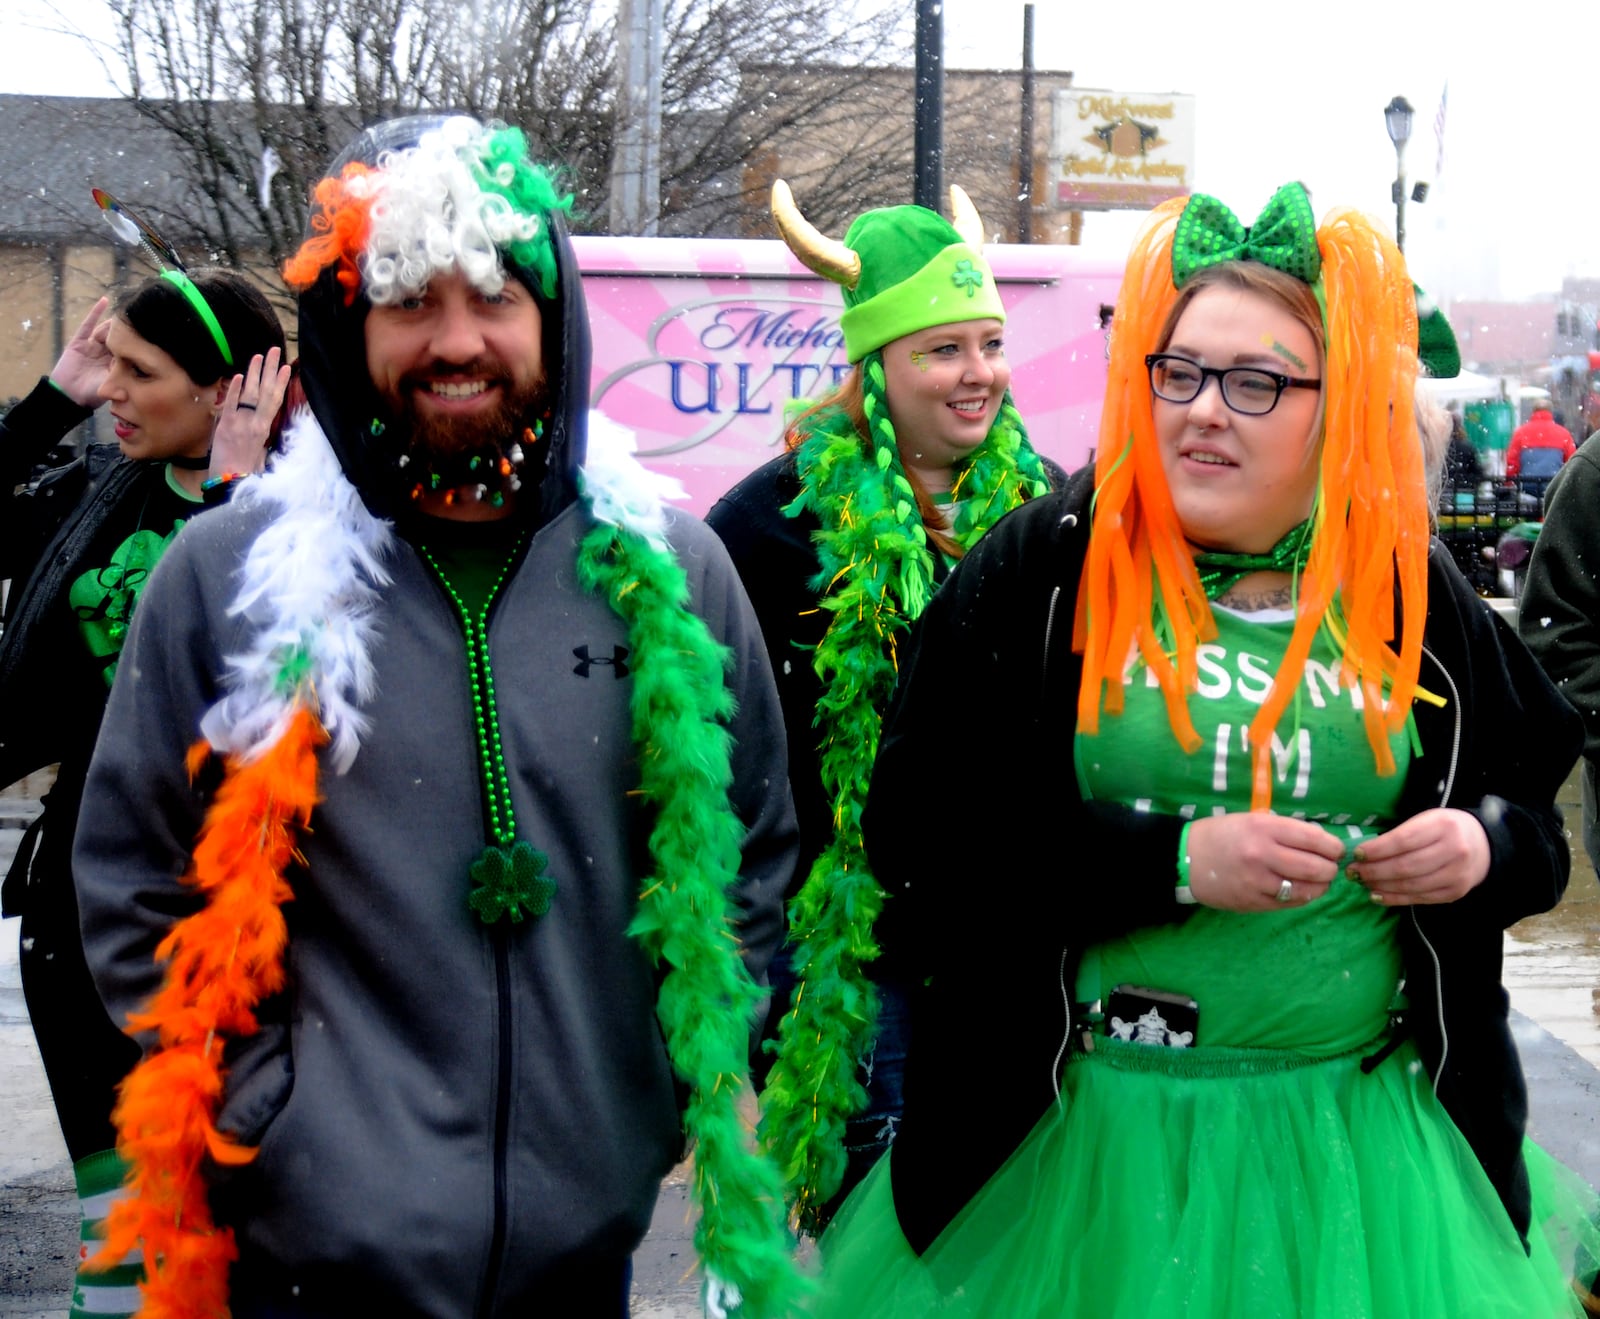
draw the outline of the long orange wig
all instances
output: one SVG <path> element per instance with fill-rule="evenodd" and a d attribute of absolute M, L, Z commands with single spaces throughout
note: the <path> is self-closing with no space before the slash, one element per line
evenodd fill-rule
<path fill-rule="evenodd" d="M 1342 655 L 1341 681 L 1362 690 L 1366 734 L 1380 775 L 1396 772 L 1389 737 L 1406 725 L 1420 667 L 1429 535 L 1422 453 L 1414 413 L 1417 325 L 1413 286 L 1398 248 L 1368 218 L 1352 210 L 1334 210 L 1317 230 L 1325 301 L 1323 438 L 1310 553 L 1297 587 L 1297 617 L 1288 649 L 1250 729 L 1253 810 L 1271 804 L 1271 738 L 1300 681 L 1316 632 L 1326 625 Z M 1172 282 L 1172 238 L 1187 198 L 1157 207 L 1130 254 L 1113 324 L 1107 391 L 1100 430 L 1093 521 L 1075 621 L 1074 646 L 1085 657 L 1077 724 L 1086 734 L 1098 732 L 1101 714 L 1122 712 L 1124 669 L 1136 651 L 1160 682 L 1174 736 L 1188 753 L 1200 745 L 1187 705 L 1197 681 L 1196 647 L 1215 636 L 1214 620 L 1168 490 L 1157 443 L 1145 355 L 1154 350 L 1179 295 Z"/>

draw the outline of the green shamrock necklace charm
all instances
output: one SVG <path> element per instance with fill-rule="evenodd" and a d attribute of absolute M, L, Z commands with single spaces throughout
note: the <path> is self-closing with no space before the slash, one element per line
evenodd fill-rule
<path fill-rule="evenodd" d="M 467 905 L 488 926 L 506 918 L 513 924 L 546 915 L 558 888 L 555 879 L 546 873 L 550 858 L 523 839 L 518 841 L 508 776 L 503 755 L 487 632 L 488 613 L 520 548 L 514 547 L 494 584 L 475 614 L 426 547 L 419 546 L 420 552 L 456 607 L 465 637 L 478 752 L 492 840 L 468 869 L 471 882 Z"/>
<path fill-rule="evenodd" d="M 548 911 L 556 889 L 556 883 L 544 873 L 548 865 L 548 856 L 524 841 L 516 841 L 509 850 L 497 845 L 489 845 L 469 869 L 474 888 L 469 897 L 469 907 L 488 925 L 506 915 L 512 923 L 542 916 Z"/>

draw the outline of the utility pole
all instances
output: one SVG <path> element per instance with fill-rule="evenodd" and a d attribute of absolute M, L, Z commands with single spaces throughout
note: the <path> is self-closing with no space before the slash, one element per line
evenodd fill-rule
<path fill-rule="evenodd" d="M 1032 226 L 1033 205 L 1035 94 L 1034 39 L 1034 4 L 1030 2 L 1023 6 L 1023 38 L 1017 203 L 1017 242 L 1027 245 L 1033 241 Z"/>
<path fill-rule="evenodd" d="M 942 214 L 943 96 L 942 0 L 917 0 L 916 22 L 914 153 L 914 203 Z"/>
<path fill-rule="evenodd" d="M 609 232 L 619 235 L 655 235 L 658 231 L 660 193 L 662 0 L 620 0 L 618 19 L 618 71 L 616 139 L 611 174 Z"/>

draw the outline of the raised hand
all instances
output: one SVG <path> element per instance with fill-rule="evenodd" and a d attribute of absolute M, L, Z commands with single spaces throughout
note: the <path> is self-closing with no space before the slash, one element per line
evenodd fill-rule
<path fill-rule="evenodd" d="M 291 372 L 289 365 L 280 365 L 280 350 L 273 346 L 265 355 L 254 355 L 244 372 L 233 377 L 222 400 L 212 441 L 210 476 L 243 475 L 263 470 L 273 423 L 287 390 Z"/>
<path fill-rule="evenodd" d="M 109 298 L 101 296 L 90 310 L 66 345 L 60 357 L 50 373 L 50 380 L 79 406 L 90 409 L 98 408 L 103 400 L 98 390 L 110 371 L 110 354 L 104 341 L 111 322 L 106 316 L 110 303 Z"/>

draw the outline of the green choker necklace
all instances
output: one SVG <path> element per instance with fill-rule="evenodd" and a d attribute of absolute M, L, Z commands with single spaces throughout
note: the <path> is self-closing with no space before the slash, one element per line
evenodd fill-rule
<path fill-rule="evenodd" d="M 1266 554 L 1243 554 L 1203 551 L 1193 554 L 1199 578 L 1208 600 L 1215 601 L 1245 577 L 1255 572 L 1268 571 L 1288 573 L 1298 576 L 1308 559 L 1312 543 L 1312 522 L 1308 519 L 1290 530 Z"/>
<path fill-rule="evenodd" d="M 480 920 L 491 925 L 504 917 L 515 923 L 545 915 L 557 890 L 555 880 L 546 874 L 548 856 L 525 841 L 517 840 L 514 811 L 502 747 L 487 632 L 488 614 L 520 552 L 524 538 L 517 539 L 476 615 L 426 546 L 417 549 L 454 604 L 465 638 L 477 745 L 490 831 L 494 839 L 471 865 L 469 874 L 472 886 L 467 903 Z"/>

